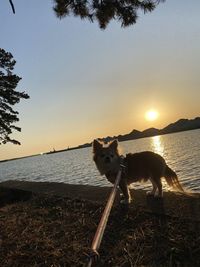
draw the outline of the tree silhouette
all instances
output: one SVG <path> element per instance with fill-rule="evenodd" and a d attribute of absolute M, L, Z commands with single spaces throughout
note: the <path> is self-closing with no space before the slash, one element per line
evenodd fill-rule
<path fill-rule="evenodd" d="M 54 10 L 58 18 L 62 18 L 68 15 L 73 14 L 74 16 L 78 16 L 82 19 L 86 18 L 92 22 L 96 20 L 98 21 L 100 28 L 105 29 L 109 23 L 112 19 L 120 21 L 122 27 L 126 27 L 135 24 L 137 20 L 138 16 L 139 9 L 145 13 L 150 12 L 155 9 L 155 8 L 160 2 L 164 2 L 166 0 L 54 0 Z"/>
<path fill-rule="evenodd" d="M 13 58 L 12 54 L 0 48 L 0 144 L 4 144 L 8 142 L 15 144 L 20 144 L 20 142 L 9 137 L 12 134 L 13 130 L 21 131 L 21 128 L 13 124 L 19 121 L 18 116 L 18 111 L 14 111 L 11 107 L 19 102 L 21 98 L 28 99 L 29 95 L 23 92 L 19 92 L 15 90 L 21 78 L 16 75 L 12 73 L 16 62 Z"/>

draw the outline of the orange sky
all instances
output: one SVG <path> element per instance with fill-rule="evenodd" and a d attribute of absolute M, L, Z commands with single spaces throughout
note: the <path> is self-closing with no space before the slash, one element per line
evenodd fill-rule
<path fill-rule="evenodd" d="M 193 118 L 200 115 L 199 101 L 200 97 L 200 55 L 199 51 L 200 43 L 199 27 L 200 23 L 199 13 L 200 7 L 200 1 L 194 1 L 192 5 L 185 1 L 179 0 L 175 1 L 169 0 L 159 5 L 155 11 L 150 14 L 141 15 L 136 25 L 123 30 L 118 23 L 111 23 L 105 31 L 100 30 L 97 25 L 71 17 L 60 21 L 54 15 L 51 1 L 33 1 L 28 3 L 24 0 L 16 2 L 16 15 L 12 15 L 10 7 L 6 1 L 0 4 L 0 23 L 5 26 L 1 30 L 1 48 L 11 52 L 17 61 L 15 72 L 23 78 L 17 89 L 21 91 L 26 91 L 30 96 L 30 100 L 24 100 L 18 104 L 21 131 L 23 132 L 12 135 L 23 144 L 19 146 L 8 144 L 1 146 L 0 159 L 4 159 L 34 154 L 54 149 L 61 149 L 92 141 L 94 138 L 128 133 L 134 129 L 143 130 L 150 127 L 161 128 L 181 118 Z M 156 121 L 150 122 L 145 120 L 145 111 L 155 108 L 160 114 Z"/>

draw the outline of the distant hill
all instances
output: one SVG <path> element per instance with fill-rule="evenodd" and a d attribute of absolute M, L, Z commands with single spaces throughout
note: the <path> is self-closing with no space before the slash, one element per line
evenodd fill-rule
<path fill-rule="evenodd" d="M 102 138 L 96 138 L 103 141 L 108 142 L 114 139 L 118 139 L 118 141 L 124 141 L 137 139 L 141 138 L 167 134 L 172 133 L 190 130 L 199 129 L 200 129 L 200 117 L 196 117 L 195 119 L 181 119 L 177 121 L 174 123 L 169 124 L 169 125 L 162 129 L 150 128 L 143 131 L 140 131 L 133 129 L 130 133 L 122 135 L 114 136 L 113 137 L 109 136 Z M 60 152 L 68 151 L 81 148 L 90 147 L 92 144 L 92 142 L 69 148 L 61 150 L 54 150 L 43 154 L 52 154 Z M 6 161 L 19 159 L 29 157 L 36 156 L 38 155 L 30 155 L 32 156 L 28 156 L 16 158 L 5 160 L 0 161 L 0 162 L 4 162 Z"/>
<path fill-rule="evenodd" d="M 150 128 L 147 129 L 143 131 L 139 131 L 135 129 L 133 129 L 130 133 L 122 135 L 114 136 L 109 136 L 101 138 L 96 138 L 99 140 L 106 142 L 108 142 L 114 139 L 116 139 L 120 142 L 125 141 L 137 139 L 141 138 L 167 134 L 172 133 L 190 130 L 199 129 L 200 129 L 200 117 L 197 117 L 193 119 L 179 119 L 179 120 L 175 122 L 170 124 L 162 129 Z M 86 143 L 70 149 L 75 149 L 89 147 L 92 145 L 92 141 L 91 143 Z"/>
<path fill-rule="evenodd" d="M 195 119 L 181 119 L 177 121 L 174 123 L 169 124 L 169 125 L 162 129 L 150 128 L 143 131 L 139 131 L 134 129 L 129 133 L 127 134 L 110 137 L 110 136 L 103 138 L 97 138 L 100 140 L 108 142 L 109 141 L 113 139 L 118 139 L 118 141 L 124 141 L 137 139 L 141 138 L 154 136 L 156 135 L 160 135 L 178 132 L 190 130 L 199 129 L 200 127 L 200 117 L 196 117 Z M 83 147 L 89 146 L 92 144 L 87 144 L 80 146 Z"/>
<path fill-rule="evenodd" d="M 175 132 L 191 130 L 200 128 L 200 117 L 196 117 L 195 119 L 190 119 L 192 120 L 186 119 L 181 119 L 174 123 L 170 124 L 166 127 L 161 130 L 161 132 L 165 134 L 167 133 L 171 133 Z"/>

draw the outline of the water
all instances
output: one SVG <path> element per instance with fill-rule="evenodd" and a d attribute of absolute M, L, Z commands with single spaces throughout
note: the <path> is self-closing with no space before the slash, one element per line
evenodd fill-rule
<path fill-rule="evenodd" d="M 61 182 L 73 184 L 86 184 L 100 186 L 110 186 L 105 177 L 101 177 L 98 172 L 92 159 L 92 148 L 84 148 L 82 149 L 74 150 L 65 152 L 47 155 L 43 155 L 0 163 L 0 181 L 13 180 L 17 180 L 41 182 Z M 196 130 L 147 138 L 139 139 L 120 143 L 123 154 L 130 152 L 136 152 L 150 150 L 158 153 L 163 156 L 170 167 L 175 170 L 182 184 L 189 189 L 196 192 L 200 192 L 200 129 Z M 148 183 L 146 184 L 134 184 L 133 187 L 138 188 L 143 188 L 147 189 L 151 185 Z M 165 182 L 163 188 L 167 188 Z"/>

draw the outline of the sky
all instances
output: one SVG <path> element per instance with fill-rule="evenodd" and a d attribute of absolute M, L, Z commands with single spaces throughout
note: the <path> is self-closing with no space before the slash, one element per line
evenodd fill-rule
<path fill-rule="evenodd" d="M 175 0 L 167 0 L 159 5 L 153 12 L 145 14 L 140 13 L 136 25 L 123 29 L 117 21 L 109 24 L 106 30 L 99 29 L 98 24 L 79 19 L 72 16 L 60 20 L 54 14 L 52 1 L 28 0 L 13 0 L 17 14 L 13 15 L 8 0 L 0 0 L 0 47 L 12 53 L 17 62 L 14 72 L 22 78 L 17 88 L 18 91 L 24 91 L 30 95 L 30 99 L 21 101 L 14 109 L 19 111 L 19 121 L 17 125 L 22 128 L 22 132 L 11 135 L 21 142 L 21 146 L 11 144 L 1 145 L 0 150 L 0 160 L 47 152 L 55 148 L 56 150 L 79 145 L 91 141 L 95 138 L 130 133 L 133 129 L 142 130 L 151 127 L 161 128 L 181 118 L 191 119 L 200 116 L 200 15 L 200 1 Z M 145 113 L 150 109 L 155 109 L 159 114 L 158 118 L 152 122 L 145 119 Z"/>

